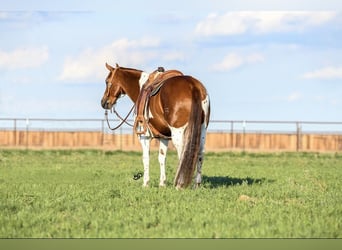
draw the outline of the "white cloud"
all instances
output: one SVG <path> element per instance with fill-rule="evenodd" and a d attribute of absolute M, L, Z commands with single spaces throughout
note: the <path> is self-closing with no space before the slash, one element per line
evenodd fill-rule
<path fill-rule="evenodd" d="M 155 49 L 159 47 L 160 39 L 148 38 L 143 38 L 139 40 L 129 40 L 124 38 L 117 40 L 110 44 L 98 49 L 87 49 L 82 52 L 76 57 L 67 57 L 64 64 L 62 72 L 60 76 L 60 80 L 85 81 L 104 79 L 106 73 L 105 64 L 107 62 L 111 64 L 119 63 L 119 65 L 130 67 L 138 67 L 157 56 Z"/>
<path fill-rule="evenodd" d="M 212 66 L 212 70 L 217 71 L 230 71 L 236 69 L 245 65 L 253 64 L 255 63 L 262 62 L 265 60 L 263 55 L 259 53 L 255 53 L 247 55 L 240 55 L 236 53 L 230 53 L 224 57 L 222 61 Z"/>
<path fill-rule="evenodd" d="M 6 12 L 0 11 L 0 19 L 4 20 L 8 18 L 8 13 Z"/>
<path fill-rule="evenodd" d="M 329 67 L 325 67 L 314 71 L 308 72 L 302 75 L 303 78 L 308 79 L 323 79 L 327 80 L 338 79 L 342 79 L 342 66 L 338 67 L 335 67 L 331 66 Z"/>
<path fill-rule="evenodd" d="M 287 101 L 292 102 L 299 100 L 302 96 L 303 95 L 299 92 L 295 92 L 291 93 L 287 98 L 286 97 Z"/>
<path fill-rule="evenodd" d="M 41 66 L 41 65 L 47 61 L 49 57 L 49 53 L 48 49 L 45 45 L 44 47 L 36 48 L 19 48 L 9 52 L 3 51 L 0 50 L 0 69 L 14 69 L 33 68 Z"/>
<path fill-rule="evenodd" d="M 301 31 L 313 27 L 329 22 L 337 16 L 336 12 L 330 11 L 237 11 L 235 12 L 228 12 L 222 15 L 214 14 L 209 14 L 206 19 L 197 24 L 195 32 L 200 35 L 206 36 L 217 35 L 236 35 L 243 34 L 248 32 L 258 34 L 262 33 L 281 32 Z"/>

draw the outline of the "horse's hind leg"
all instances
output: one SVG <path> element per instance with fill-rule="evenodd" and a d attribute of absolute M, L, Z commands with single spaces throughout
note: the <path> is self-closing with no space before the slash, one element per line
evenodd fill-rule
<path fill-rule="evenodd" d="M 168 140 L 166 139 L 160 139 L 159 152 L 158 158 L 160 166 L 160 186 L 165 186 L 166 182 L 166 178 L 165 167 L 166 157 L 168 146 Z"/>
<path fill-rule="evenodd" d="M 188 125 L 186 124 L 185 126 L 178 128 L 170 127 L 172 136 L 172 142 L 176 149 L 177 151 L 179 161 L 180 160 L 184 145 L 184 138 L 183 138 L 186 126 Z"/>
<path fill-rule="evenodd" d="M 196 176 L 195 177 L 195 187 L 199 187 L 201 183 L 202 179 L 202 166 L 204 158 L 204 154 L 206 135 L 206 128 L 204 124 L 202 124 L 201 131 L 200 149 L 198 157 L 197 168 Z"/>

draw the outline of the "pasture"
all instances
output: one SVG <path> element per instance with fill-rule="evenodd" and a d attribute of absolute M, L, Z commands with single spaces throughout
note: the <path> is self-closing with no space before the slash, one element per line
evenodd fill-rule
<path fill-rule="evenodd" d="M 200 189 L 176 190 L 173 185 L 177 159 L 174 151 L 169 152 L 167 160 L 167 187 L 159 189 L 159 166 L 156 152 L 151 153 L 150 188 L 142 188 L 142 179 L 134 180 L 133 176 L 142 171 L 141 152 L 135 152 L 84 150 L 77 151 L 59 150 L 0 150 L 0 238 L 342 238 L 342 195 L 341 188 L 342 154 L 290 153 L 269 153 L 265 154 L 239 153 L 206 153 L 203 169 L 203 183 Z"/>

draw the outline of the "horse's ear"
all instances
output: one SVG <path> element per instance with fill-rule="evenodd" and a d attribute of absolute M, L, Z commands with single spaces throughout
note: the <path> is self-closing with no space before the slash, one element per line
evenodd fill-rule
<path fill-rule="evenodd" d="M 107 63 L 106 62 L 106 67 L 109 71 L 113 71 L 115 69 Z"/>
<path fill-rule="evenodd" d="M 116 68 L 119 68 L 119 66 L 117 62 L 116 64 Z"/>

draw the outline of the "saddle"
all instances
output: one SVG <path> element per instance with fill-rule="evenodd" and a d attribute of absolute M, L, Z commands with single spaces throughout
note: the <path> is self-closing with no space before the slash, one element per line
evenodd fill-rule
<path fill-rule="evenodd" d="M 136 112 L 136 117 L 133 129 L 138 135 L 145 134 L 149 130 L 153 137 L 160 138 L 165 138 L 169 139 L 168 137 L 160 133 L 149 121 L 149 104 L 150 98 L 158 93 L 163 85 L 167 79 L 177 76 L 183 75 L 183 73 L 177 70 L 171 70 L 165 71 L 163 67 L 158 67 L 158 69 L 153 72 L 149 75 L 147 80 L 142 86 L 138 97 L 135 105 L 136 107 L 135 114 Z"/>

